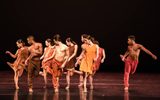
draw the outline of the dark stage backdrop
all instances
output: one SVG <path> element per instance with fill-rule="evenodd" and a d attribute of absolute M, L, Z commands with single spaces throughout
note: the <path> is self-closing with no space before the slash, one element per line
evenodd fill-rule
<path fill-rule="evenodd" d="M 21 38 L 25 40 L 28 35 L 35 35 L 37 42 L 43 42 L 47 38 L 52 38 L 54 34 L 59 33 L 62 37 L 64 42 L 67 37 L 70 37 L 78 43 L 79 47 L 78 55 L 81 51 L 80 44 L 81 46 L 80 35 L 86 33 L 91 35 L 95 37 L 100 43 L 101 47 L 105 48 L 106 52 L 106 59 L 104 63 L 101 67 L 99 71 L 116 72 L 123 72 L 123 63 L 120 59 L 119 54 L 124 53 L 127 47 L 127 36 L 131 34 L 135 35 L 137 38 L 137 42 L 142 44 L 154 53 L 159 57 L 159 48 L 160 44 L 159 40 L 158 19 L 158 3 L 154 0 L 136 0 L 132 1 L 124 0 L 47 0 L 43 1 L 37 0 L 26 1 L 22 0 L 3 0 L 1 3 L 2 10 L 0 20 L 1 20 L 0 37 L 0 70 L 12 70 L 5 64 L 7 60 L 8 61 L 14 61 L 9 56 L 5 55 L 5 50 L 10 50 L 11 52 L 15 52 L 17 48 L 15 43 L 17 39 Z M 156 62 L 148 55 L 141 51 L 140 62 L 137 71 L 142 72 L 160 72 L 160 67 L 159 58 Z"/>

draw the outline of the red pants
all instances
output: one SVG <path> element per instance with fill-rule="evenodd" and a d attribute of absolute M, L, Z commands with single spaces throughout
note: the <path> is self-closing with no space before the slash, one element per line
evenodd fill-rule
<path fill-rule="evenodd" d="M 58 88 L 59 86 L 59 76 L 60 76 L 62 71 L 60 67 L 61 67 L 62 63 L 63 62 L 58 62 L 57 60 L 53 59 L 52 62 L 52 66 L 51 66 L 47 68 L 47 72 L 51 74 L 52 76 L 52 83 L 54 88 Z"/>
<path fill-rule="evenodd" d="M 124 74 L 124 85 L 125 87 L 129 87 L 129 76 L 131 72 L 133 74 L 136 70 L 138 64 L 138 60 L 132 60 L 132 59 L 128 57 L 125 61 L 125 65 Z"/>

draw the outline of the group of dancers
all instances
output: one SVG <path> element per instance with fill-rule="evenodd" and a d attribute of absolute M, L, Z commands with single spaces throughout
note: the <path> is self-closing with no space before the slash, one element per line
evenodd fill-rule
<path fill-rule="evenodd" d="M 19 89 L 18 83 L 18 79 L 22 74 L 24 70 L 24 68 L 27 72 L 29 92 L 33 92 L 33 81 L 34 77 L 36 77 L 40 75 L 44 77 L 45 86 L 44 86 L 46 89 L 47 79 L 47 74 L 50 74 L 52 77 L 52 82 L 55 93 L 59 91 L 59 80 L 62 74 L 66 74 L 66 81 L 67 85 L 65 89 L 69 91 L 70 85 L 70 77 L 75 73 L 79 74 L 79 87 L 83 87 L 83 91 L 87 93 L 87 79 L 89 79 L 90 87 L 90 89 L 93 89 L 93 78 L 96 72 L 99 68 L 101 63 L 103 63 L 106 57 L 105 54 L 105 50 L 99 46 L 99 42 L 93 37 L 89 35 L 85 34 L 81 35 L 81 39 L 82 43 L 81 48 L 82 50 L 79 56 L 77 56 L 78 45 L 73 41 L 70 37 L 66 39 L 66 44 L 62 43 L 61 38 L 59 34 L 55 34 L 57 35 L 54 35 L 53 39 L 46 39 L 45 42 L 46 47 L 45 47 L 43 51 L 43 47 L 42 44 L 35 41 L 34 36 L 31 36 L 27 37 L 27 41 L 30 46 L 25 46 L 25 42 L 21 39 L 17 40 L 16 44 L 17 44 L 18 49 L 16 53 L 13 55 L 10 51 L 6 51 L 6 54 L 8 54 L 12 57 L 17 59 L 13 63 L 7 62 L 8 65 L 12 68 L 14 72 L 14 76 L 15 88 Z M 131 35 L 129 36 L 128 37 L 128 46 L 127 50 L 124 55 L 120 55 L 121 59 L 125 62 L 124 75 L 124 90 L 128 92 L 129 84 L 129 77 L 131 73 L 133 74 L 136 70 L 138 64 L 138 60 L 139 56 L 141 50 L 145 51 L 147 54 L 151 55 L 153 59 L 157 60 L 157 57 L 148 50 L 142 45 L 135 42 L 135 36 Z M 75 70 L 75 69 L 79 64 L 79 70 Z M 39 71 L 42 67 L 43 71 Z"/>

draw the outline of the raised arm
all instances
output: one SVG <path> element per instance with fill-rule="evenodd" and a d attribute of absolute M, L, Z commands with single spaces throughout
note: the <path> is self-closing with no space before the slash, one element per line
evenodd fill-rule
<path fill-rule="evenodd" d="M 157 58 L 152 52 L 147 49 L 142 45 L 139 45 L 139 48 L 145 52 L 152 57 L 152 58 L 156 60 Z"/>

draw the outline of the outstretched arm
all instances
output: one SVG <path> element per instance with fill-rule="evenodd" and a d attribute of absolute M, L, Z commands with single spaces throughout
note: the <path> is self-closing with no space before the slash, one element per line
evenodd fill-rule
<path fill-rule="evenodd" d="M 147 49 L 142 45 L 139 45 L 139 48 L 145 52 L 149 55 L 153 57 L 152 58 L 156 60 L 157 58 L 152 52 Z"/>
<path fill-rule="evenodd" d="M 17 52 L 14 54 L 13 55 L 10 51 L 6 51 L 6 54 L 9 54 L 12 58 L 16 58 L 18 54 L 18 49 Z"/>

